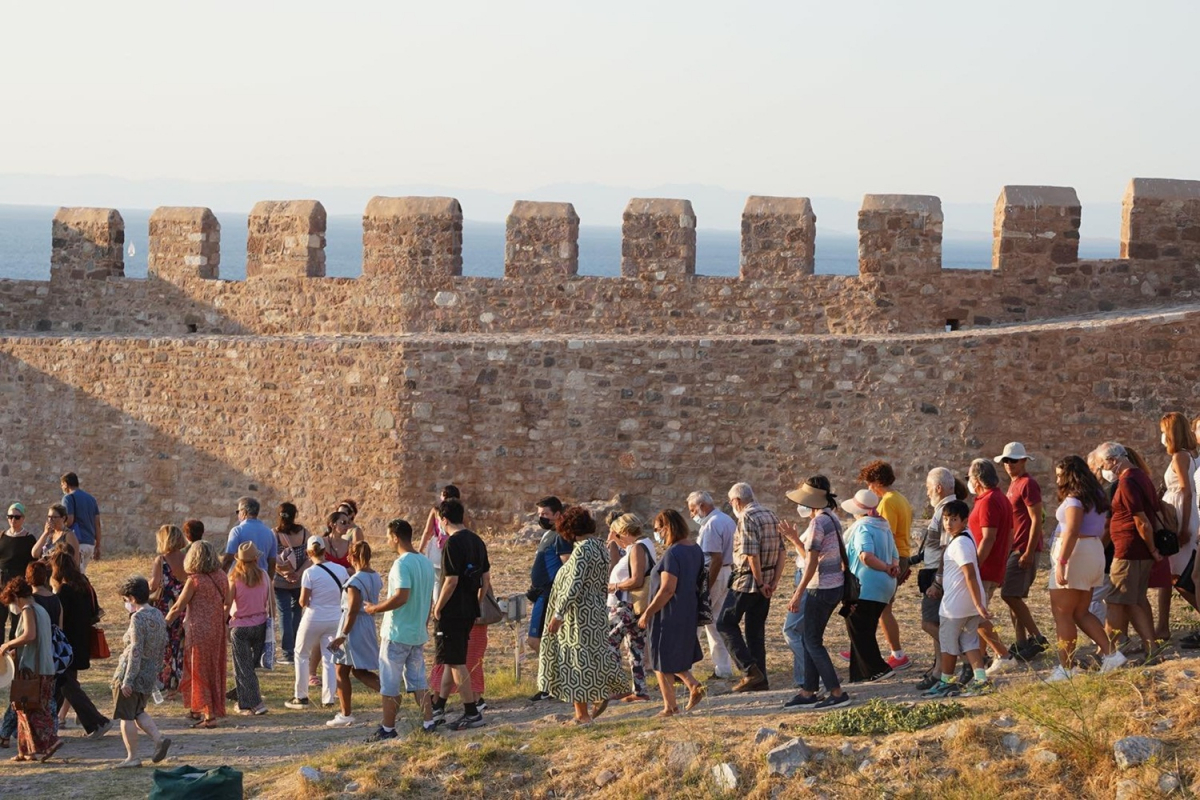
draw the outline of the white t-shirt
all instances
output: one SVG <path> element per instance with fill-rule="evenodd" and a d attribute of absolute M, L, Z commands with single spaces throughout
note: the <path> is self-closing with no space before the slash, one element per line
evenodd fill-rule
<path fill-rule="evenodd" d="M 969 564 L 974 571 L 978 587 L 982 593 L 982 581 L 980 577 L 976 547 L 970 533 L 964 533 L 954 537 L 945 550 L 943 580 L 944 593 L 939 610 L 940 616 L 950 619 L 961 619 L 978 614 L 962 567 Z M 984 603 L 986 608 L 986 597 L 983 597 Z"/>
<path fill-rule="evenodd" d="M 311 593 L 306 613 L 310 615 L 312 622 L 337 622 L 341 615 L 341 590 L 338 584 L 344 587 L 349 579 L 347 571 L 340 565 L 327 561 L 321 564 L 314 564 L 302 574 L 301 588 L 308 588 Z M 336 576 L 336 582 L 330 573 Z"/>

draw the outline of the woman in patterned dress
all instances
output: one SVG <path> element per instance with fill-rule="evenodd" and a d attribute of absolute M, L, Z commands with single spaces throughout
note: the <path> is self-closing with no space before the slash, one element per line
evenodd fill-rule
<path fill-rule="evenodd" d="M 173 525 L 162 525 L 156 535 L 156 548 L 158 553 L 152 568 L 149 584 L 152 598 L 158 593 L 153 605 L 165 616 L 179 597 L 183 589 L 184 563 L 184 552 L 188 543 L 181 529 Z M 183 670 L 184 648 L 184 622 L 177 621 L 167 627 L 168 640 L 164 656 L 164 662 L 158 678 L 161 687 L 171 698 L 178 692 Z"/>
<path fill-rule="evenodd" d="M 221 570 L 219 557 L 213 545 L 206 541 L 199 541 L 189 546 L 183 565 L 188 576 L 180 596 L 166 617 L 168 626 L 183 616 L 185 609 L 184 671 L 180 686 L 183 701 L 197 727 L 216 728 L 216 719 L 225 716 L 225 690 L 227 671 L 226 619 L 228 614 L 228 588 L 226 574 Z"/>
<path fill-rule="evenodd" d="M 0 658 L 11 652 L 18 672 L 27 671 L 39 680 L 41 708 L 35 711 L 17 710 L 18 755 L 10 759 L 15 761 L 48 760 L 63 744 L 56 731 L 54 700 L 53 696 L 55 668 L 51 638 L 51 619 L 44 609 L 33 601 L 33 589 L 23 577 L 17 577 L 9 581 L 0 592 L 0 600 L 17 621 L 16 636 L 0 646 Z"/>
<path fill-rule="evenodd" d="M 564 510 L 556 525 L 558 534 L 575 545 L 573 552 L 556 577 L 547 606 L 550 617 L 539 651 L 538 689 L 559 699 L 573 703 L 576 725 L 588 725 L 606 709 L 609 698 L 625 690 L 626 680 L 619 659 L 608 643 L 609 619 L 606 606 L 609 560 L 605 545 L 595 537 L 596 524 L 586 509 L 575 506 Z"/>

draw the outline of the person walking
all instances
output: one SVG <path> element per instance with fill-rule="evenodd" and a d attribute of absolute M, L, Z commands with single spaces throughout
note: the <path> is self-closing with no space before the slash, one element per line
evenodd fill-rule
<path fill-rule="evenodd" d="M 61 712 L 68 703 L 75 711 L 76 718 L 88 739 L 100 739 L 112 728 L 112 721 L 98 710 L 80 684 L 79 673 L 91 669 L 90 641 L 93 624 L 100 616 L 101 609 L 92 585 L 80 570 L 75 555 L 62 547 L 52 552 L 49 562 L 51 569 L 51 585 L 59 599 L 62 612 L 62 630 L 73 651 L 71 664 L 57 678 L 55 692 L 56 704 Z"/>
<path fill-rule="evenodd" d="M 705 555 L 705 563 L 708 573 L 711 607 L 715 615 L 722 608 L 725 597 L 728 592 L 733 559 L 733 547 L 737 524 L 732 518 L 714 505 L 712 496 L 707 491 L 694 491 L 687 498 L 689 513 L 699 529 L 698 543 Z M 733 679 L 732 659 L 718 630 L 715 620 L 704 627 L 713 668 L 710 679 Z"/>
<path fill-rule="evenodd" d="M 771 600 L 781 577 L 785 554 L 778 516 L 756 501 L 752 487 L 748 483 L 738 482 L 729 489 L 728 498 L 738 520 L 734 546 L 734 560 L 730 589 L 720 612 L 717 625 L 731 655 L 744 677 L 733 687 L 733 692 L 766 691 L 769 687 L 766 665 L 765 626 Z M 744 618 L 744 636 L 741 626 Z"/>
<path fill-rule="evenodd" d="M 1007 497 L 1012 510 L 1013 528 L 1011 547 L 1000 592 L 1002 601 L 1008 606 L 1015 633 L 1014 653 L 1020 660 L 1031 660 L 1046 649 L 1048 645 L 1025 601 L 1036 577 L 1038 553 L 1042 551 L 1043 507 L 1040 486 L 1026 468 L 1032 459 L 1021 442 L 1009 442 L 993 461 L 1002 464 L 1010 479 Z"/>
<path fill-rule="evenodd" d="M 1116 648 L 1105 632 L 1103 625 L 1090 611 L 1093 589 L 1106 580 L 1104 573 L 1105 559 L 1102 539 L 1105 531 L 1106 515 L 1110 507 L 1108 496 L 1082 458 L 1072 455 L 1062 459 L 1055 465 L 1058 506 L 1056 513 L 1057 525 L 1051 549 L 1050 602 L 1055 623 L 1059 664 L 1048 678 L 1048 683 L 1065 680 L 1079 673 L 1073 664 L 1078 633 L 1082 631 L 1095 642 L 1102 656 L 1101 672 L 1108 672 L 1124 664 L 1127 658 Z"/>
<path fill-rule="evenodd" d="M 441 528 L 438 516 L 438 507 L 436 503 L 428 512 L 427 518 L 418 547 L 418 551 L 425 555 L 433 566 L 435 573 L 435 595 L 443 577 L 441 572 L 442 554 L 448 534 Z M 450 499 L 457 499 L 461 501 L 461 493 L 458 487 L 452 484 L 448 484 L 440 490 L 438 497 L 438 503 Z"/>
<path fill-rule="evenodd" d="M 15 577 L 6 583 L 0 593 L 0 601 L 17 620 L 15 635 L 8 641 L 0 645 L 0 659 L 10 655 L 18 674 L 32 676 L 38 683 L 38 708 L 17 708 L 17 729 L 18 753 L 12 761 L 47 761 L 63 744 L 56 731 L 54 697 L 55 675 L 51 627 L 51 620 L 46 610 L 33 600 L 33 590 L 24 577 Z"/>
<path fill-rule="evenodd" d="M 595 536 L 595 522 L 587 510 L 580 506 L 573 506 L 564 510 L 557 520 L 557 533 L 574 546 L 572 553 L 555 579 L 547 605 L 548 620 L 539 651 L 538 690 L 574 705 L 574 724 L 588 725 L 607 708 L 609 698 L 623 690 L 626 683 L 619 661 L 608 642 L 608 616 L 606 609 L 608 558 L 605 547 Z"/>
<path fill-rule="evenodd" d="M 1200 514 L 1197 507 L 1196 473 L 1200 465 L 1197 461 L 1197 442 L 1185 416 L 1177 412 L 1169 412 L 1160 419 L 1160 440 L 1170 459 L 1164 475 L 1164 487 L 1163 502 L 1175 509 L 1178 526 L 1179 552 L 1169 557 L 1170 569 L 1176 589 L 1193 608 L 1200 609 L 1191 577 L 1197 545 L 1197 536 L 1200 531 Z M 1165 608 L 1169 616 L 1169 599 Z"/>
<path fill-rule="evenodd" d="M 691 540 L 683 516 L 671 508 L 659 513 L 654 520 L 654 532 L 665 547 L 662 557 L 652 569 L 651 578 L 652 599 L 638 620 L 639 627 L 647 631 L 647 659 L 655 673 L 664 704 L 660 717 L 672 716 L 678 713 L 674 681 L 679 679 L 689 689 L 689 699 L 685 710 L 691 711 L 705 696 L 704 686 L 691 674 L 693 665 L 704 658 L 698 638 L 700 579 L 705 570 L 703 550 Z"/>
<path fill-rule="evenodd" d="M 801 677 L 799 692 L 784 705 L 784 709 L 803 709 L 824 710 L 848 705 L 852 698 L 842 690 L 840 681 L 824 643 L 824 635 L 833 612 L 842 603 L 844 591 L 845 548 L 842 538 L 842 528 L 833 511 L 836 507 L 836 497 L 826 476 L 816 475 L 786 496 L 795 503 L 800 517 L 810 520 L 806 530 L 798 538 L 804 554 L 804 561 L 800 576 L 788 606 L 789 614 L 798 613 L 804 605 L 801 629 L 802 665 L 798 671 Z M 820 699 L 818 692 L 821 683 L 825 684 L 829 696 Z"/>
<path fill-rule="evenodd" d="M 294 671 L 295 675 L 293 698 L 284 703 L 286 708 L 298 710 L 309 708 L 310 664 L 314 651 L 319 653 L 322 670 L 321 702 L 323 706 L 332 706 L 335 700 L 335 671 L 332 654 L 327 647 L 336 634 L 341 614 L 341 595 L 349 577 L 343 566 L 327 561 L 326 541 L 320 536 L 310 536 L 307 545 L 307 554 L 313 565 L 302 574 L 300 604 L 304 610 L 295 643 Z"/>
<path fill-rule="evenodd" d="M 4 586 L 12 579 L 24 576 L 27 565 L 34 559 L 33 547 L 37 539 L 25 527 L 25 506 L 18 502 L 10 505 L 7 512 L 8 527 L 0 538 L 0 586 Z M 14 635 L 19 620 L 5 607 L 0 606 L 0 639 L 11 639 Z"/>
<path fill-rule="evenodd" d="M 933 639 L 934 661 L 916 685 L 918 691 L 928 691 L 939 682 L 941 671 L 939 632 L 941 599 L 944 592 L 944 511 L 947 504 L 956 499 L 965 500 L 967 493 L 965 485 L 958 481 L 947 467 L 936 467 L 929 472 L 926 478 L 926 495 L 933 512 L 923 534 L 919 551 L 922 555 L 921 566 L 917 576 L 919 590 L 922 596 L 921 607 L 921 628 Z"/>
<path fill-rule="evenodd" d="M 563 503 L 557 496 L 546 496 L 536 502 L 538 524 L 545 532 L 539 542 L 530 571 L 531 587 L 527 595 L 533 604 L 531 612 L 526 646 L 534 653 L 538 652 L 545 625 L 545 611 L 551 589 L 557 574 L 570 555 L 572 546 L 557 533 L 556 527 L 564 509 Z M 535 702 L 544 699 L 540 692 L 530 699 Z"/>
<path fill-rule="evenodd" d="M 893 671 L 881 654 L 876 637 L 881 615 L 895 593 L 896 580 L 900 570 L 900 558 L 888 524 L 877 512 L 879 497 L 869 489 L 856 491 L 855 496 L 841 503 L 841 508 L 855 519 L 845 533 L 845 546 L 850 569 L 860 582 L 860 596 L 846 619 L 846 627 L 850 642 L 850 662 L 849 683 L 874 682 L 890 676 Z"/>
<path fill-rule="evenodd" d="M 139 576 L 126 579 L 119 588 L 129 619 L 129 625 L 123 636 L 123 648 L 112 682 L 114 701 L 113 717 L 120 721 L 122 736 L 126 750 L 126 759 L 114 766 L 118 768 L 138 768 L 143 764 L 138 757 L 138 729 L 150 737 L 154 746 L 151 762 L 158 763 L 164 759 L 172 743 L 171 739 L 162 735 L 147 711 L 147 698 L 156 688 L 167 637 L 165 620 L 160 612 L 149 604 L 149 586 L 145 578 Z M 217 552 L 211 548 L 205 558 L 213 563 L 217 562 Z"/>
<path fill-rule="evenodd" d="M 1012 506 L 1005 495 L 998 490 L 999 478 L 993 461 L 979 457 L 973 461 L 968 470 L 968 489 L 976 498 L 969 515 L 968 526 L 976 545 L 976 556 L 986 601 L 985 605 L 990 608 L 996 590 L 1004 584 L 1005 574 L 1011 548 L 1013 520 Z M 986 671 L 989 676 L 1017 668 L 1016 659 L 999 637 L 990 619 L 980 614 L 981 625 L 979 633 L 985 644 L 991 646 L 997 655 Z"/>
<path fill-rule="evenodd" d="M 793 675 L 793 688 L 799 689 L 804 683 L 805 654 L 803 645 L 804 593 L 796 591 L 789 602 L 783 628 L 784 637 L 792 653 Z M 795 525 L 785 520 L 780 521 L 780 531 L 785 540 L 796 550 L 794 586 L 799 587 L 808 558 L 807 547 Z M 810 485 L 822 491 L 829 491 L 831 486 L 827 477 L 818 474 L 785 495 L 792 501 L 802 493 L 805 486 Z M 796 510 L 805 531 L 808 531 L 816 513 L 813 509 L 797 503 Z M 846 652 L 845 659 L 850 658 Z"/>
<path fill-rule="evenodd" d="M 652 595 L 650 573 L 656 562 L 655 542 L 643 533 L 641 519 L 632 513 L 624 513 L 610 523 L 608 544 L 610 564 L 608 583 L 609 644 L 620 659 L 621 643 L 627 646 L 632 677 L 632 692 L 620 698 L 626 703 L 649 700 L 645 671 L 646 632 L 637 622 L 648 606 Z"/>
<path fill-rule="evenodd" d="M 60 477 L 60 486 L 63 492 L 61 503 L 67 511 L 65 526 L 73 530 L 79 545 L 78 557 L 81 571 L 85 573 L 90 562 L 101 560 L 101 543 L 102 529 L 100 509 L 95 497 L 80 488 L 79 477 L 73 472 L 67 472 Z"/>
<path fill-rule="evenodd" d="M 220 568 L 227 571 L 232 565 L 240 545 L 246 541 L 252 541 L 259 553 L 259 567 L 273 579 L 278 558 L 278 545 L 274 532 L 258 518 L 261 508 L 259 501 L 253 497 L 244 496 L 238 499 L 237 504 L 238 523 L 229 532 L 223 554 L 220 559 Z"/>
<path fill-rule="evenodd" d="M 181 594 L 186 573 L 184 566 L 185 552 L 188 544 L 181 529 L 173 525 L 162 525 L 156 533 L 156 543 L 157 555 L 152 566 L 149 583 L 152 603 L 165 617 Z M 164 655 L 164 662 L 159 678 L 160 687 L 169 698 L 177 694 L 182 677 L 184 660 L 184 625 L 182 620 L 177 620 L 167 627 L 168 640 Z"/>
<path fill-rule="evenodd" d="M 329 727 L 349 727 L 357 721 L 352 712 L 352 676 L 376 693 L 380 692 L 379 667 L 379 643 L 372 615 L 365 611 L 365 606 L 377 604 L 382 587 L 382 579 L 371 567 L 372 552 L 369 543 L 364 540 L 353 542 L 350 547 L 349 558 L 355 571 L 348 581 L 342 596 L 341 616 L 336 634 L 328 646 L 334 655 L 338 699 L 341 710 L 325 724 Z"/>
<path fill-rule="evenodd" d="M 230 637 L 233 656 L 236 700 L 240 714 L 244 716 L 265 714 L 269 711 L 263 700 L 256 670 L 261 660 L 265 644 L 267 621 L 270 610 L 270 584 L 265 571 L 259 568 L 259 554 L 253 541 L 246 541 L 239 545 L 233 568 L 229 575 L 230 618 Z"/>
<path fill-rule="evenodd" d="M 298 509 L 293 503 L 285 502 L 279 505 L 275 533 L 278 551 L 273 587 L 282 632 L 280 646 L 283 654 L 278 663 L 291 665 L 294 661 L 295 642 L 303 611 L 300 605 L 301 583 L 302 576 L 312 563 L 307 554 L 307 544 L 310 534 L 307 528 L 297 522 Z"/>
<path fill-rule="evenodd" d="M 910 574 L 912 551 L 911 539 L 912 507 L 904 496 L 892 488 L 895 481 L 894 469 L 889 463 L 878 460 L 865 465 L 857 478 L 880 498 L 877 513 L 888 523 L 900 560 L 900 569 L 897 579 L 897 589 L 906 582 Z M 898 671 L 911 667 L 911 661 L 901 646 L 900 629 L 893 610 L 894 598 L 890 598 L 881 616 L 881 624 L 891 652 L 886 660 L 890 668 Z"/>
<path fill-rule="evenodd" d="M 169 625 L 182 617 L 184 621 L 184 670 L 180 685 L 180 694 L 195 723 L 192 727 L 215 728 L 218 718 L 225 717 L 226 652 L 226 620 L 229 607 L 227 577 L 221 567 L 216 549 L 210 542 L 200 541 L 189 547 L 183 563 L 187 578 L 179 597 L 164 620 Z"/>

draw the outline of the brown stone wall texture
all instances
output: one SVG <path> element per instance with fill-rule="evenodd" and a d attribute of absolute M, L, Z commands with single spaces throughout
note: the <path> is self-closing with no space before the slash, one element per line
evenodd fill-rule
<path fill-rule="evenodd" d="M 301 277 L 316 278 L 325 276 L 325 240 L 327 219 L 325 210 L 321 203 L 311 200 L 265 201 L 256 204 L 249 215 L 246 266 L 246 278 L 269 277 Z"/>
<path fill-rule="evenodd" d="M 363 217 L 363 275 L 367 277 L 390 277 L 404 281 L 460 276 L 462 272 L 462 208 L 456 199 L 441 197 L 375 197 L 368 204 Z"/>
<path fill-rule="evenodd" d="M 578 241 L 580 220 L 571 203 L 518 201 L 507 219 L 506 228 L 505 279 L 556 281 L 577 276 L 579 254 Z"/>
<path fill-rule="evenodd" d="M 124 222 L 119 212 L 114 209 L 80 208 L 60 208 L 52 221 L 51 281 L 60 281 L 85 279 L 96 280 L 124 277 Z"/>
<path fill-rule="evenodd" d="M 1180 258 L 1194 260 L 1200 259 L 1200 181 L 1191 181 L 1137 178 L 1131 181 L 1123 199 L 1123 217 L 1120 256 L 1124 258 Z"/>
<path fill-rule="evenodd" d="M 220 253 L 220 223 L 209 208 L 159 207 L 151 216 L 149 224 L 148 274 L 165 280 L 184 281 L 191 279 L 217 279 L 219 275 Z"/>
<path fill-rule="evenodd" d="M 1079 231 L 1081 220 L 1081 206 L 1074 189 L 1065 187 L 1029 186 L 1005 186 L 995 204 L 993 262 L 993 268 L 1028 274 L 1051 269 L 1058 265 L 1075 263 L 1078 259 Z"/>
<path fill-rule="evenodd" d="M 1140 447 L 1158 465 L 1157 416 L 1170 408 L 1193 414 L 1200 390 L 1190 351 L 1177 345 L 1200 337 L 1200 310 L 936 335 L 639 337 L 420 334 L 388 337 L 219 337 L 16 336 L 0 339 L 0 426 L 6 434 L 5 496 L 40 508 L 57 498 L 57 475 L 71 467 L 100 499 L 113 547 L 148 547 L 157 525 L 197 515 L 212 527 L 227 528 L 236 496 L 255 493 L 267 506 L 293 499 L 308 524 L 342 495 L 361 499 L 365 526 L 374 533 L 396 513 L 417 520 L 442 482 L 462 485 L 477 520 L 503 526 L 547 491 L 575 500 L 626 494 L 639 511 L 682 506 L 688 490 L 723 492 L 736 480 L 749 480 L 765 502 L 785 510 L 782 491 L 813 472 L 829 474 L 838 492 L 849 493 L 858 465 L 878 456 L 894 461 L 901 490 L 919 507 L 924 474 L 931 466 L 946 464 L 961 473 L 972 457 L 996 454 L 1007 440 L 1023 440 L 1036 456 L 1035 475 L 1048 487 L 1052 460 L 1114 438 Z"/>
<path fill-rule="evenodd" d="M 787 198 L 752 196 L 747 200 L 742 219 L 740 277 L 751 280 L 767 278 L 786 279 L 800 275 L 813 275 L 815 259 L 816 220 L 809 198 Z"/>
<path fill-rule="evenodd" d="M 635 198 L 630 201 L 624 212 L 621 275 L 626 278 L 637 278 L 656 281 L 685 278 L 695 274 L 696 233 L 696 217 L 689 200 Z"/>

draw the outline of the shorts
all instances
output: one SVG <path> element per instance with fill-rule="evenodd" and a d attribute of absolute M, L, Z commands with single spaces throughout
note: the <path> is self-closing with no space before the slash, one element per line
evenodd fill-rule
<path fill-rule="evenodd" d="M 927 595 L 923 595 L 921 602 L 921 621 L 924 623 L 939 624 L 940 616 L 939 611 L 941 602 L 941 598 L 933 599 Z"/>
<path fill-rule="evenodd" d="M 1067 564 L 1066 575 L 1068 585 L 1058 585 L 1056 578 L 1056 568 L 1050 568 L 1049 586 L 1050 590 L 1067 589 L 1090 591 L 1105 583 L 1104 566 L 1104 547 L 1099 537 L 1078 537 Z M 1057 565 L 1065 539 L 1061 538 L 1057 538 L 1051 552 L 1051 564 Z"/>
<path fill-rule="evenodd" d="M 1114 558 L 1110 572 L 1110 582 L 1113 588 L 1105 601 L 1110 604 L 1137 605 L 1145 598 L 1149 585 L 1150 573 L 1154 563 L 1151 559 L 1133 560 Z"/>
<path fill-rule="evenodd" d="M 1001 586 L 1000 582 L 984 580 L 982 582 L 982 588 L 985 600 L 990 608 L 992 600 L 996 591 Z"/>
<path fill-rule="evenodd" d="M 941 617 L 939 623 L 939 644 L 943 654 L 958 656 L 980 648 L 980 639 L 978 633 L 978 627 L 984 622 L 980 615 L 973 615 L 965 618 L 957 618 Z"/>
<path fill-rule="evenodd" d="M 403 679 L 404 692 L 415 692 L 428 690 L 424 657 L 424 644 L 410 645 L 383 639 L 380 644 L 379 665 L 380 695 L 395 697 L 400 695 L 401 679 Z"/>
<path fill-rule="evenodd" d="M 534 603 L 530 613 L 530 618 L 528 632 L 528 636 L 534 638 L 541 638 L 543 634 L 546 620 L 546 610 L 548 602 L 548 593 L 542 593 Z"/>
<path fill-rule="evenodd" d="M 461 666 L 467 664 L 467 646 L 474 620 L 443 619 L 439 621 L 436 631 L 435 663 L 450 666 Z"/>
<path fill-rule="evenodd" d="M 111 716 L 116 720 L 132 721 L 147 710 L 147 694 L 135 691 L 128 698 L 123 694 L 120 688 L 114 688 L 114 710 Z"/>
<path fill-rule="evenodd" d="M 1034 580 L 1037 569 L 1036 558 L 1028 568 L 1021 568 L 1020 563 L 1021 553 L 1015 549 L 1009 555 L 1004 578 L 1001 588 L 1001 597 L 1020 598 L 1027 597 Z"/>

